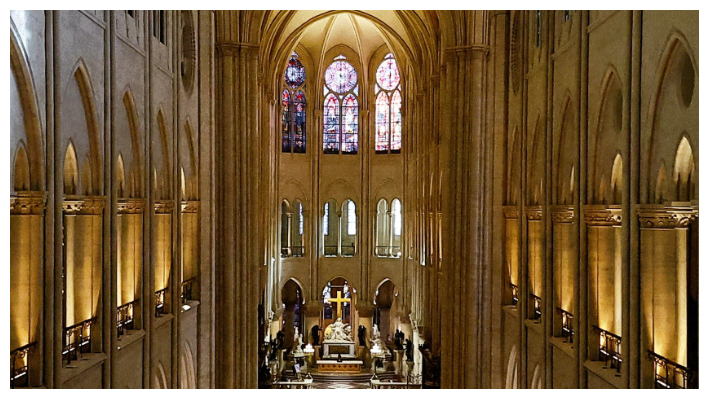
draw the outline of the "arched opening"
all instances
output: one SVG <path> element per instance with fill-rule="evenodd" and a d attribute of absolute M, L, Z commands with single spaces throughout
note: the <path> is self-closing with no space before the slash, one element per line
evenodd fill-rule
<path fill-rule="evenodd" d="M 341 244 L 340 253 L 342 257 L 353 257 L 356 253 L 357 231 L 358 233 L 356 207 L 355 202 L 348 198 L 343 204 L 342 210 L 341 239 Z"/>
<path fill-rule="evenodd" d="M 623 180 L 623 163 L 621 155 L 617 154 L 613 162 L 612 170 L 611 175 L 611 184 L 612 204 L 622 204 Z"/>
<path fill-rule="evenodd" d="M 510 352 L 508 359 L 507 366 L 506 380 L 505 389 L 517 389 L 517 379 L 518 381 L 517 372 L 518 367 L 517 362 L 517 351 L 516 346 L 513 346 Z"/>
<path fill-rule="evenodd" d="M 13 189 L 17 192 L 30 190 L 30 179 L 29 162 L 24 144 L 21 142 L 15 155 L 14 166 Z"/>
<path fill-rule="evenodd" d="M 692 148 L 685 134 L 681 140 L 677 148 L 674 164 L 674 171 L 673 175 L 675 186 L 676 197 L 677 201 L 689 201 L 696 198 L 695 192 L 696 182 L 696 165 L 694 159 Z"/>
<path fill-rule="evenodd" d="M 282 329 L 284 332 L 284 348 L 292 348 L 294 343 L 294 334 L 297 333 L 304 336 L 305 318 L 303 310 L 304 300 L 303 292 L 299 284 L 294 279 L 289 279 L 283 287 L 281 291 L 281 296 L 284 308 L 284 312 L 282 318 Z"/>
<path fill-rule="evenodd" d="M 291 256 L 291 234 L 290 236 L 292 216 L 290 209 L 290 206 L 288 201 L 284 199 L 281 204 L 281 235 L 280 233 L 281 241 L 281 257 L 283 258 Z"/>
<path fill-rule="evenodd" d="M 116 173 L 116 182 L 117 198 L 126 198 L 126 183 L 124 163 L 122 154 L 119 153 L 118 155 Z"/>
<path fill-rule="evenodd" d="M 334 257 L 338 255 L 339 251 L 340 227 L 340 218 L 339 211 L 336 200 L 332 199 L 323 204 L 323 224 L 322 228 L 323 234 L 323 246 L 324 256 L 329 257 Z"/>
<path fill-rule="evenodd" d="M 395 303 L 398 293 L 393 282 L 389 279 L 386 279 L 380 283 L 375 292 L 374 297 L 374 301 L 375 309 L 373 315 L 372 326 L 377 325 L 382 338 L 386 342 L 387 346 L 391 345 L 393 339 L 396 326 L 392 321 L 392 310 L 395 306 Z"/>
<path fill-rule="evenodd" d="M 305 222 L 303 205 L 300 200 L 296 200 L 293 205 L 292 209 L 291 226 L 290 233 L 291 231 L 291 253 L 293 257 L 302 257 L 304 253 Z"/>
<path fill-rule="evenodd" d="M 356 291 L 344 277 L 336 277 L 328 281 L 322 291 L 322 298 L 323 308 L 321 316 L 321 326 L 325 333 L 323 337 L 327 337 L 328 330 L 328 326 L 341 317 L 343 323 L 353 325 L 354 317 L 353 311 L 354 309 L 354 295 Z"/>
<path fill-rule="evenodd" d="M 389 218 L 388 205 L 386 200 L 383 198 L 377 202 L 376 227 L 376 239 L 375 254 L 379 257 L 389 257 Z"/>
<path fill-rule="evenodd" d="M 63 179 L 64 191 L 64 196 L 73 196 L 78 195 L 79 187 L 79 172 L 75 149 L 73 143 L 69 143 L 65 154 L 64 163 Z"/>

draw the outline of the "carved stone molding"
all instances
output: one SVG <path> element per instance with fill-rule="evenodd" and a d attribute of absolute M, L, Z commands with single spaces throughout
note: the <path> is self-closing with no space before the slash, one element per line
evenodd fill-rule
<path fill-rule="evenodd" d="M 175 206 L 175 202 L 172 200 L 156 200 L 154 206 L 154 210 L 156 214 L 169 214 L 173 211 Z"/>
<path fill-rule="evenodd" d="M 24 192 L 18 192 L 16 196 L 10 197 L 10 215 L 44 215 L 44 211 L 47 197 L 46 192 L 42 191 L 26 191 Z"/>
<path fill-rule="evenodd" d="M 640 223 L 641 228 L 650 229 L 665 229 L 682 228 L 687 227 L 692 220 L 698 217 L 698 209 L 690 205 L 685 206 L 679 205 L 639 205 L 637 209 L 637 213 Z"/>
<path fill-rule="evenodd" d="M 519 217 L 519 210 L 517 206 L 515 205 L 511 205 L 513 206 L 503 206 L 503 212 L 505 219 L 518 219 Z"/>
<path fill-rule="evenodd" d="M 533 206 L 527 206 L 525 209 L 527 220 L 541 220 L 543 215 L 542 208 L 541 206 L 537 205 Z"/>
<path fill-rule="evenodd" d="M 144 212 L 146 203 L 145 199 L 139 198 L 122 198 L 117 200 L 117 210 L 118 214 L 141 214 Z"/>
<path fill-rule="evenodd" d="M 65 198 L 62 207 L 65 215 L 101 215 L 105 206 L 105 197 L 101 196 L 90 196 L 92 197 L 69 198 Z"/>
<path fill-rule="evenodd" d="M 574 221 L 575 211 L 574 207 L 570 205 L 553 205 L 549 207 L 553 224 L 554 223 L 571 223 Z"/>
<path fill-rule="evenodd" d="M 254 53 L 258 52 L 259 46 L 247 43 L 239 43 L 224 42 L 216 44 L 216 54 L 218 57 L 233 56 L 237 55 L 243 50 L 250 51 Z"/>
<path fill-rule="evenodd" d="M 586 205 L 584 208 L 584 220 L 587 226 L 620 226 L 622 222 L 622 210 L 620 206 L 598 205 Z"/>
<path fill-rule="evenodd" d="M 181 206 L 181 212 L 184 213 L 197 213 L 199 209 L 199 206 L 200 202 L 198 201 L 182 201 Z"/>

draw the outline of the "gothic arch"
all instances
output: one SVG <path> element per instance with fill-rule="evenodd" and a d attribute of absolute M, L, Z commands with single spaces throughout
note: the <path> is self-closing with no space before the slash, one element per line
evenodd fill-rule
<path fill-rule="evenodd" d="M 195 366 L 193 353 L 189 342 L 185 342 L 182 348 L 182 352 L 180 358 L 180 376 L 179 380 L 181 389 L 196 389 L 195 376 Z"/>
<path fill-rule="evenodd" d="M 25 50 L 12 20 L 10 25 L 10 62 L 11 72 L 17 84 L 23 115 L 26 144 L 26 152 L 28 163 L 28 172 L 30 181 L 29 190 L 40 191 L 44 188 L 44 146 L 43 133 L 39 113 L 39 106 L 32 73 Z"/>
<path fill-rule="evenodd" d="M 190 118 L 187 116 L 184 127 L 184 134 L 188 152 L 189 169 L 185 176 L 186 193 L 187 199 L 194 199 L 198 198 L 198 166 L 197 155 L 194 137 L 194 132 Z"/>
<path fill-rule="evenodd" d="M 641 162 L 642 169 L 647 175 L 647 193 L 641 195 L 648 203 L 664 195 L 651 191 L 658 187 L 656 183 L 660 178 L 660 165 L 663 161 L 667 164 L 674 161 L 676 153 L 672 152 L 685 135 L 690 142 L 698 140 L 698 123 L 693 125 L 694 118 L 683 118 L 681 113 L 688 112 L 692 115 L 698 111 L 698 66 L 694 53 L 682 32 L 673 29 L 669 35 L 660 58 L 655 78 L 655 94 L 651 96 L 648 111 L 649 128 Z M 691 146 L 694 160 L 698 157 L 697 148 Z M 676 96 L 677 104 L 669 100 Z M 678 118 L 682 121 L 679 126 L 675 122 Z M 671 116 L 663 119 L 663 115 Z M 677 193 L 673 190 L 672 197 Z M 646 187 L 641 184 L 642 190 Z M 671 147 L 673 141 L 675 146 Z"/>
<path fill-rule="evenodd" d="M 343 179 L 337 179 L 326 186 L 322 191 L 321 197 L 328 197 L 336 199 L 338 203 L 342 204 L 348 198 L 353 199 L 357 204 L 357 195 L 356 197 L 357 190 L 347 181 Z M 334 193 L 338 193 L 341 195 L 334 195 Z"/>
<path fill-rule="evenodd" d="M 74 196 L 79 194 L 81 189 L 79 181 L 79 170 L 75 147 L 71 139 L 70 138 L 65 155 L 63 165 L 63 178 L 64 196 Z"/>
<path fill-rule="evenodd" d="M 517 352 L 517 348 L 513 345 L 510 352 L 508 359 L 507 366 L 506 380 L 505 389 L 517 389 L 517 375 L 518 369 Z"/>
<path fill-rule="evenodd" d="M 372 198 L 376 201 L 382 198 L 387 199 L 385 200 L 390 201 L 394 198 L 400 196 L 401 189 L 398 187 L 392 178 L 386 178 L 377 185 L 372 192 L 374 193 Z"/>
<path fill-rule="evenodd" d="M 24 142 L 20 140 L 19 144 L 14 157 L 13 180 L 13 189 L 17 192 L 30 190 L 31 185 L 30 178 L 29 162 Z"/>
<path fill-rule="evenodd" d="M 162 362 L 158 361 L 154 378 L 154 384 L 153 389 L 168 389 L 169 387 L 167 381 L 165 370 Z"/>
<path fill-rule="evenodd" d="M 508 151 L 507 180 L 508 184 L 507 201 L 507 205 L 516 205 L 519 200 L 519 182 L 521 170 L 519 165 L 520 161 L 520 153 L 519 153 L 521 141 L 520 140 L 519 127 L 515 124 L 512 131 L 512 144 Z"/>
<path fill-rule="evenodd" d="M 597 108 L 597 123 L 593 136 L 593 141 L 589 143 L 589 150 L 593 152 L 589 157 L 589 195 L 593 204 L 600 200 L 599 191 L 604 176 L 609 176 L 613 170 L 605 168 L 612 167 L 615 157 L 621 150 L 620 145 L 625 129 L 623 122 L 625 97 L 622 83 L 615 67 L 611 65 L 608 69 L 601 86 L 601 99 Z"/>
<path fill-rule="evenodd" d="M 160 107 L 157 113 L 157 120 L 158 130 L 160 137 L 160 146 L 162 159 L 162 172 L 165 176 L 159 180 L 161 183 L 155 182 L 160 193 L 158 197 L 160 199 L 168 199 L 172 197 L 172 172 L 170 158 L 169 134 L 163 111 Z"/>
<path fill-rule="evenodd" d="M 305 285 L 298 279 L 295 276 L 291 275 L 285 279 L 284 283 L 281 284 L 281 289 L 280 287 L 281 294 L 281 298 L 283 298 L 283 294 L 282 293 L 286 288 L 286 287 L 292 280 L 292 283 L 296 285 L 301 292 L 302 293 L 301 304 L 304 305 L 306 304 L 306 298 L 308 297 L 308 293 L 306 292 Z"/>
<path fill-rule="evenodd" d="M 130 190 L 131 194 L 141 198 L 143 194 L 142 191 L 142 153 L 140 139 L 139 119 L 133 95 L 130 86 L 127 86 L 124 92 L 122 100 L 126 111 L 129 127 L 131 139 L 132 161 L 132 165 L 129 166 L 129 173 L 133 174 L 132 171 L 136 171 L 135 175 L 137 176 L 134 182 L 134 190 Z"/>
<path fill-rule="evenodd" d="M 573 200 L 573 188 L 568 184 L 569 170 L 574 170 L 577 154 L 573 152 L 568 152 L 567 147 L 575 148 L 573 140 L 575 135 L 573 113 L 574 109 L 572 105 L 571 93 L 567 90 L 566 96 L 563 103 L 559 127 L 559 136 L 554 149 L 554 159 L 553 180 L 555 183 L 556 204 L 565 204 L 569 205 Z"/>
<path fill-rule="evenodd" d="M 117 157 L 116 180 L 116 186 L 117 194 L 116 194 L 118 198 L 125 198 L 126 196 L 127 189 L 126 184 L 126 177 L 124 163 L 122 153 L 121 155 L 120 151 Z"/>
<path fill-rule="evenodd" d="M 528 174 L 527 185 L 527 203 L 531 205 L 535 205 L 539 203 L 542 195 L 541 188 L 536 185 L 538 180 L 541 184 L 543 181 L 544 163 L 544 157 L 539 155 L 540 151 L 544 151 L 544 139 L 541 111 L 537 110 L 537 114 L 534 125 L 531 157 L 527 157 Z M 537 187 L 540 190 L 537 192 Z M 532 163 L 530 166 L 530 159 Z"/>
<path fill-rule="evenodd" d="M 90 190 L 92 194 L 100 194 L 102 190 L 101 175 L 102 177 L 101 169 L 100 128 L 94 98 L 94 92 L 87 66 L 82 58 L 80 58 L 74 68 L 73 76 L 78 86 L 84 111 L 84 115 L 87 126 L 89 145 L 89 152 L 88 157 L 91 175 L 90 181 L 92 186 Z M 85 192 L 87 188 L 82 188 Z M 89 170 L 83 173 L 89 173 Z"/>

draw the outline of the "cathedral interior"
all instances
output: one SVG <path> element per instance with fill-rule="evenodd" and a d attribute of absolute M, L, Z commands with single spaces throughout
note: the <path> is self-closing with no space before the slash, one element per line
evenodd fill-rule
<path fill-rule="evenodd" d="M 37 11 L 10 11 L 10 388 L 334 388 L 350 385 L 368 388 L 699 388 L 699 373 L 698 11 L 209 11 Z"/>

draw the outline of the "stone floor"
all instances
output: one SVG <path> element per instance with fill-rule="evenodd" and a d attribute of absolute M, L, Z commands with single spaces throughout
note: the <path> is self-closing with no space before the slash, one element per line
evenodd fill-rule
<path fill-rule="evenodd" d="M 336 382 L 332 381 L 327 381 L 323 382 L 314 383 L 312 387 L 314 389 L 369 389 L 369 382 L 343 381 Z"/>

